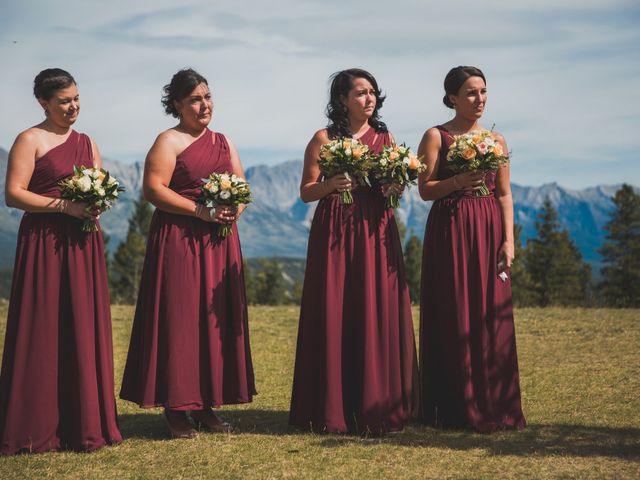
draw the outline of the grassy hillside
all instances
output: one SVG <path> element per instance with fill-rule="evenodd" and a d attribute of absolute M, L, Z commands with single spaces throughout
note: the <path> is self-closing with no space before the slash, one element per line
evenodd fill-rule
<path fill-rule="evenodd" d="M 229 435 L 201 433 L 195 440 L 169 440 L 158 410 L 142 411 L 130 403 L 119 402 L 120 423 L 125 443 L 90 454 L 56 453 L 0 458 L 0 478 L 356 478 L 581 478 L 640 478 L 640 310 L 565 309 L 518 309 L 516 319 L 524 407 L 529 426 L 525 431 L 484 435 L 459 431 L 442 431 L 414 424 L 402 432 L 382 438 L 362 438 L 353 436 L 305 434 L 287 428 L 287 421 L 298 312 L 297 307 L 255 307 L 250 309 L 251 339 L 259 394 L 251 405 L 222 408 L 222 416 L 234 424 L 237 431 Z M 116 379 L 117 384 L 122 377 L 133 311 L 131 307 L 113 306 Z M 6 305 L 0 307 L 0 322 L 5 322 Z"/>

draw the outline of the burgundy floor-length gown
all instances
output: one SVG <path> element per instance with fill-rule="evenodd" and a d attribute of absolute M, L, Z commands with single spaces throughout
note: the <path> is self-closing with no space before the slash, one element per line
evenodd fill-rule
<path fill-rule="evenodd" d="M 526 427 L 521 404 L 510 279 L 503 282 L 498 276 L 498 253 L 504 239 L 501 208 L 493 193 L 495 188 L 495 173 L 488 173 L 485 181 L 492 195 L 485 197 L 474 197 L 471 189 L 456 192 L 433 203 L 426 226 L 422 271 L 420 357 L 422 396 L 421 414 L 424 421 L 432 425 L 453 428 L 470 428 L 482 432 Z M 453 175 L 446 165 L 446 154 L 453 139 L 444 127 L 438 126 L 442 139 L 437 177 L 440 181 Z"/>
<path fill-rule="evenodd" d="M 19 229 L 0 381 L 0 453 L 37 452 L 65 449 L 87 451 L 122 441 L 117 422 L 114 386 L 110 307 L 103 242 L 100 232 L 81 232 L 82 220 L 60 213 L 24 213 Z M 72 174 L 74 165 L 92 166 L 91 140 L 85 135 L 73 131 L 64 143 L 53 148 L 36 162 L 28 190 L 47 197 L 60 197 L 57 183 Z"/>
<path fill-rule="evenodd" d="M 249 343 L 248 320 L 240 244 L 235 224 L 232 234 L 225 238 L 218 237 L 218 224 L 206 222 L 195 217 L 169 213 L 156 208 L 152 219 L 129 349 L 120 396 L 144 407 L 162 406 L 177 410 L 196 410 L 225 404 L 248 403 L 256 392 Z M 202 136 L 191 144 L 178 156 L 169 188 L 187 198 L 197 200 L 203 180 L 212 172 L 231 171 L 230 150 L 224 135 L 206 130 Z"/>
<path fill-rule="evenodd" d="M 321 199 L 315 211 L 310 233 L 300 318 L 290 416 L 290 424 L 316 432 L 340 432 L 381 434 L 401 429 L 418 409 L 418 378 L 416 350 L 409 295 L 405 275 L 401 242 L 392 210 L 385 207 L 385 200 L 379 188 L 359 187 L 353 190 L 354 204 L 342 206 L 339 194 L 335 192 Z M 380 152 L 383 146 L 391 143 L 389 133 L 376 133 L 371 127 L 360 140 L 374 152 Z"/>

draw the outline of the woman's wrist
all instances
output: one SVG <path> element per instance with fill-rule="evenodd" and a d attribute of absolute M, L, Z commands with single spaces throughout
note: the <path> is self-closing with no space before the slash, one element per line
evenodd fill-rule
<path fill-rule="evenodd" d="M 458 182 L 457 178 L 457 174 L 452 177 L 452 182 L 455 189 L 455 190 L 459 190 L 462 189 L 462 185 Z"/>
<path fill-rule="evenodd" d="M 57 204 L 54 205 L 55 211 L 58 213 L 66 214 L 68 213 L 69 205 L 69 201 L 65 199 L 59 199 L 57 203 Z"/>

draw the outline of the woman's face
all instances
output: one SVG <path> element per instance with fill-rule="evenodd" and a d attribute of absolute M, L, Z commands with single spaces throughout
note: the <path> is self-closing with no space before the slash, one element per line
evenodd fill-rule
<path fill-rule="evenodd" d="M 478 120 L 483 114 L 487 99 L 487 89 L 484 81 L 481 77 L 473 76 L 467 79 L 460 88 L 457 95 L 450 95 L 450 99 L 453 103 L 457 114 L 465 118 Z"/>
<path fill-rule="evenodd" d="M 368 80 L 364 78 L 354 78 L 352 86 L 345 99 L 343 96 L 343 102 L 347 108 L 349 117 L 360 121 L 369 119 L 373 115 L 377 102 L 374 88 Z"/>
<path fill-rule="evenodd" d="M 204 83 L 200 83 L 187 97 L 174 103 L 180 116 L 180 121 L 186 126 L 193 128 L 202 128 L 207 127 L 211 120 L 212 116 L 213 104 L 210 91 L 208 85 Z"/>
<path fill-rule="evenodd" d="M 38 99 L 39 102 L 44 109 L 47 116 L 48 120 L 62 127 L 69 127 L 76 121 L 80 110 L 80 104 L 77 86 L 75 84 L 55 91 L 52 97 L 48 100 Z"/>

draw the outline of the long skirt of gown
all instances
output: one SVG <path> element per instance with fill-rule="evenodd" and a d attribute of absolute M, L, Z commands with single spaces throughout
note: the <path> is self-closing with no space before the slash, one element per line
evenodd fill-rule
<path fill-rule="evenodd" d="M 504 282 L 498 278 L 498 253 L 503 241 L 503 228 L 499 203 L 493 195 L 479 198 L 467 195 L 459 197 L 442 199 L 434 202 L 426 225 L 422 273 L 420 354 L 421 358 L 422 404 L 421 414 L 424 421 L 432 425 L 455 428 L 471 428 L 481 432 L 510 428 L 524 428 L 525 420 L 522 412 L 510 280 Z"/>
<path fill-rule="evenodd" d="M 216 224 L 208 223 L 192 217 L 167 213 L 157 209 L 152 219 L 128 357 L 120 397 L 146 407 L 161 406 L 177 410 L 195 410 L 215 406 L 250 402 L 256 392 L 250 351 L 247 312 L 240 245 L 237 229 L 233 225 L 233 233 L 225 238 L 218 237 Z"/>
<path fill-rule="evenodd" d="M 380 193 L 368 188 L 359 187 L 353 191 L 354 205 L 341 205 L 338 194 L 332 194 L 320 200 L 311 226 L 301 309 L 290 417 L 290 423 L 300 428 L 317 432 L 343 432 L 380 434 L 399 429 L 412 417 L 417 406 L 418 383 L 417 360 L 409 296 L 405 276 L 401 244 L 392 210 L 384 207 L 385 200 Z"/>
<path fill-rule="evenodd" d="M 114 388 L 110 305 L 102 237 L 99 232 L 87 233 L 81 231 L 79 220 L 62 214 L 26 214 L 23 218 L 19 230 L 0 382 L 0 453 L 13 454 L 21 451 L 42 452 L 61 449 L 94 450 L 104 445 L 122 441 L 117 422 Z"/>

